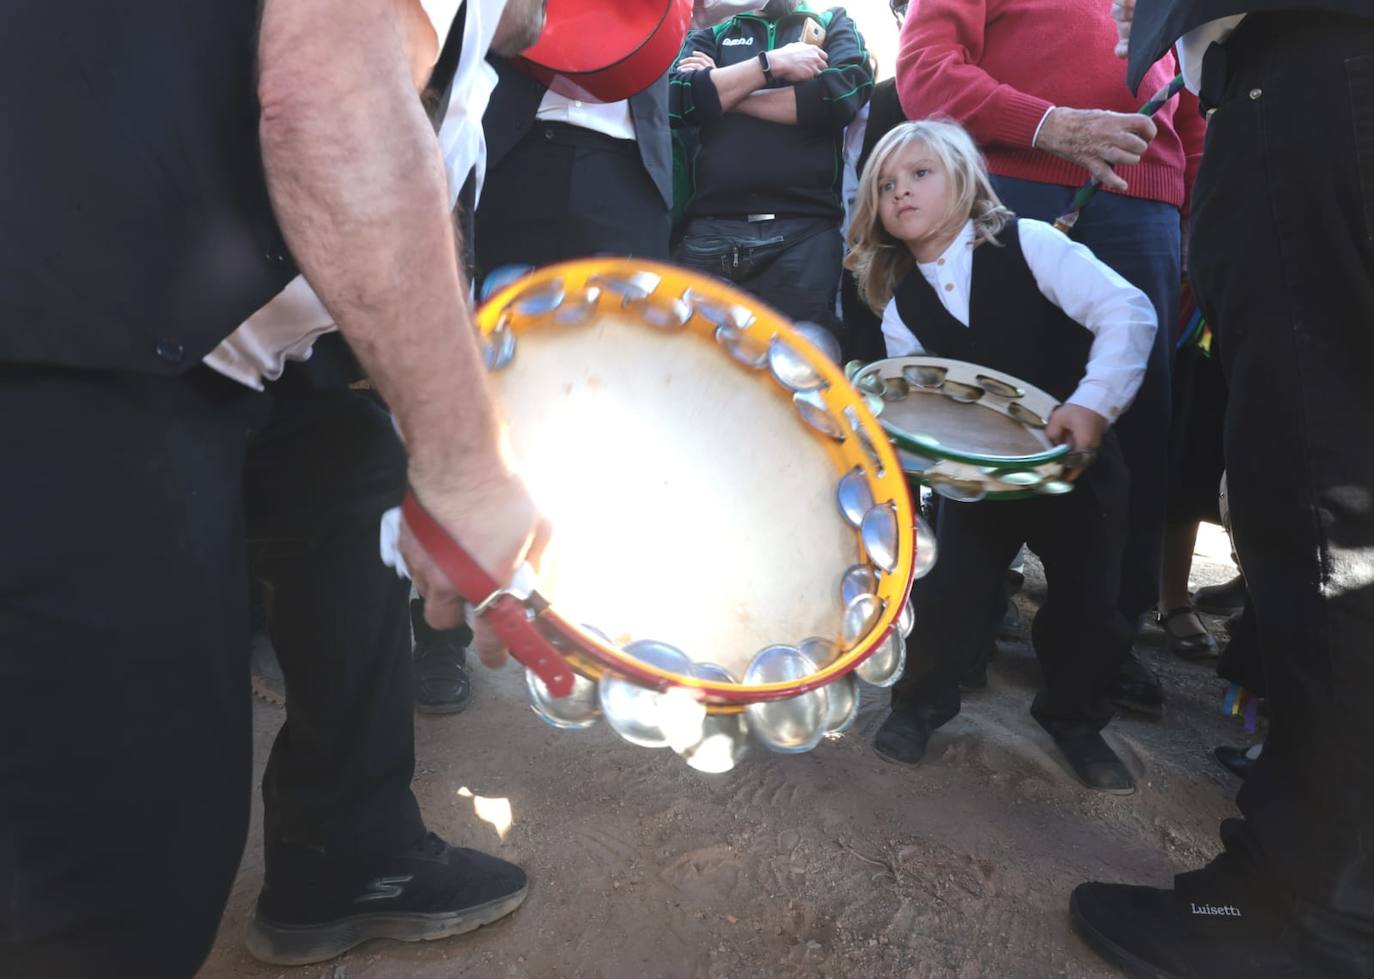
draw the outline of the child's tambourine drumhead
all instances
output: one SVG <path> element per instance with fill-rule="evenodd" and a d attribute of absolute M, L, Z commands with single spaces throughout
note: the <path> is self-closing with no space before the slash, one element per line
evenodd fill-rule
<path fill-rule="evenodd" d="M 736 741 L 745 729 L 777 751 L 805 750 L 853 713 L 842 707 L 853 694 L 851 672 L 880 685 L 894 682 L 900 670 L 914 552 L 914 515 L 899 461 L 866 404 L 837 367 L 802 339 L 785 320 L 748 295 L 693 272 L 636 260 L 594 259 L 544 268 L 492 295 L 478 313 L 489 374 L 519 471 L 555 532 L 540 564 L 536 624 L 553 639 L 578 676 L 572 696 L 555 699 L 533 673 L 529 684 L 537 712 L 559 727 L 583 727 L 600 712 L 626 739 L 649 746 L 671 744 L 692 761 L 693 711 L 706 704 L 706 729 L 726 727 Z M 835 681 L 847 684 L 833 710 L 824 688 Z M 663 717 L 675 712 L 689 718 L 685 735 Z"/>
<path fill-rule="evenodd" d="M 1012 499 L 1069 492 L 1073 485 L 1063 479 L 1066 470 L 1082 463 L 1069 446 L 1052 443 L 1044 431 L 1050 415 L 1060 403 L 1045 392 L 1013 376 L 967 362 L 924 356 L 887 358 L 859 368 L 853 375 L 855 386 L 865 393 L 882 427 L 896 445 L 904 470 L 942 495 L 958 500 Z"/>

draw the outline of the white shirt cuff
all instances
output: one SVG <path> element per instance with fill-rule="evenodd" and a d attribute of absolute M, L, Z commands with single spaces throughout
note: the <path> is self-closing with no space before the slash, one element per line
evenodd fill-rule
<path fill-rule="evenodd" d="M 1038 141 L 1040 133 L 1050 113 L 1055 110 L 1056 106 L 1051 106 L 1043 115 L 1034 132 L 1031 143 L 1031 148 L 1038 148 Z"/>
<path fill-rule="evenodd" d="M 1098 381 L 1086 381 L 1082 382 L 1066 402 L 1092 410 L 1107 420 L 1109 424 L 1114 424 L 1127 407 L 1122 398 L 1107 385 Z"/>

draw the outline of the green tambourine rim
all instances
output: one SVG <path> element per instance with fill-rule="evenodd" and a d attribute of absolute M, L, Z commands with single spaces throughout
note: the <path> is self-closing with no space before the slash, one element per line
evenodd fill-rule
<path fill-rule="evenodd" d="M 916 435 L 888 422 L 879 413 L 877 419 L 880 425 L 898 447 L 914 454 L 984 467 L 992 471 L 988 475 L 1040 465 L 1060 459 L 1072 450 L 1068 444 L 1058 445 L 1044 452 L 1021 456 L 980 455 L 940 446 L 934 446 L 918 440 Z M 857 389 L 860 377 L 879 365 L 889 361 L 918 362 L 924 358 L 895 357 L 872 362 L 854 372 L 850 380 Z M 948 360 L 944 358 L 932 358 L 932 361 Z M 1024 382 L 1020 382 L 1022 386 L 1031 387 Z"/>

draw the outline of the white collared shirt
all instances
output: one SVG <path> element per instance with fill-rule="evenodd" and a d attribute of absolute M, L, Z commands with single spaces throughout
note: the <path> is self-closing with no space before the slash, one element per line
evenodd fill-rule
<path fill-rule="evenodd" d="M 1114 422 L 1132 401 L 1142 381 L 1157 326 L 1156 311 L 1147 296 L 1098 259 L 1086 248 L 1044 222 L 1022 219 L 1017 224 L 1022 252 L 1041 293 L 1094 335 L 1084 376 L 1067 403 L 1083 406 Z M 947 311 L 964 326 L 968 326 L 973 267 L 974 225 L 969 221 L 953 244 L 935 261 L 915 266 L 935 291 Z M 882 328 L 889 357 L 923 354 L 924 348 L 899 315 L 894 298 L 883 311 Z"/>
<path fill-rule="evenodd" d="M 628 100 L 602 103 L 571 99 L 549 89 L 543 97 L 536 113 L 537 120 L 549 122 L 559 122 L 602 133 L 613 138 L 628 140 L 636 140 L 633 121 Z"/>
<path fill-rule="evenodd" d="M 243 323 L 204 358 L 203 363 L 222 374 L 255 390 L 264 390 L 266 381 L 279 379 L 288 361 L 309 359 L 316 338 L 337 329 L 332 317 L 304 277 L 298 275 L 275 297 Z M 485 149 L 481 120 L 497 80 L 496 72 L 484 59 L 507 0 L 465 0 L 462 16 L 466 17 L 460 61 L 453 80 L 449 104 L 437 136 L 448 176 L 449 205 L 452 210 L 469 172 L 473 172 L 478 194 L 484 177 Z M 437 51 L 441 51 L 458 5 L 451 0 L 424 0 L 423 5 L 437 33 Z"/>

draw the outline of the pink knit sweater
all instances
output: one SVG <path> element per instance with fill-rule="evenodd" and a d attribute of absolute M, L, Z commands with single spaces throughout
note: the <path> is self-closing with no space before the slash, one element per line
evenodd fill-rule
<path fill-rule="evenodd" d="M 1133 112 L 1178 72 L 1172 53 L 1153 66 L 1135 95 L 1125 84 L 1125 62 L 1112 53 L 1117 34 L 1107 0 L 912 0 L 901 35 L 897 65 L 898 96 L 909 119 L 946 116 L 962 123 L 980 144 L 993 174 L 1075 187 L 1090 178 L 1085 168 L 1031 146 L 1033 137 L 1047 110 L 1053 106 Z M 1196 101 L 1186 93 L 1153 116 L 1159 131 L 1139 165 L 1116 168 L 1129 187 L 1125 194 L 1184 207 L 1201 154 L 1205 124 L 1198 115 Z"/>

